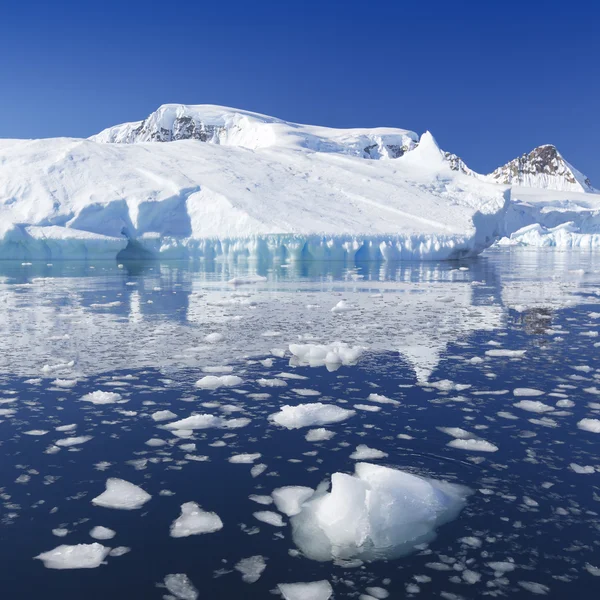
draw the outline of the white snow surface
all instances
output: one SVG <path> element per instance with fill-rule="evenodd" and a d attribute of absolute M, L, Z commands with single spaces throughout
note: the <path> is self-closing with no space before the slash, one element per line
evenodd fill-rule
<path fill-rule="evenodd" d="M 114 257 L 131 239 L 136 241 L 135 249 L 169 257 L 253 257 L 276 253 L 292 258 L 353 257 L 359 250 L 367 256 L 388 259 L 440 259 L 481 252 L 499 234 L 510 194 L 506 186 L 488 183 L 452 170 L 430 133 L 423 134 L 416 149 L 414 132 L 389 128 L 343 130 L 300 125 L 248 112 L 221 107 L 165 105 L 147 119 L 139 133 L 140 123 L 120 125 L 89 139 L 0 140 L 0 257 L 26 260 L 83 257 Z M 204 125 L 210 136 L 172 141 L 172 133 L 164 138 L 171 143 L 155 143 L 164 127 L 170 132 L 181 115 Z"/>
<path fill-rule="evenodd" d="M 416 545 L 429 542 L 435 537 L 435 528 L 455 518 L 463 508 L 470 490 L 462 486 L 441 481 L 427 479 L 395 469 L 366 463 L 357 463 L 354 475 L 334 473 L 331 478 L 331 492 L 319 488 L 311 499 L 305 502 L 300 513 L 291 518 L 294 542 L 308 558 L 320 561 L 357 558 L 364 560 L 390 559 L 410 553 Z"/>

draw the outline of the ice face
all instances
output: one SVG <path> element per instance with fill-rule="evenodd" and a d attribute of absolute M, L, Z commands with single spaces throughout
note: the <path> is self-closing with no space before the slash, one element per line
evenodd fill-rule
<path fill-rule="evenodd" d="M 455 518 L 463 508 L 470 490 L 462 486 L 441 481 L 429 480 L 398 470 L 366 463 L 357 463 L 354 476 L 335 472 L 331 478 L 331 492 L 317 493 L 303 505 L 301 512 L 291 518 L 294 542 L 308 558 L 320 561 L 357 558 L 368 561 L 393 558 L 410 553 L 416 545 L 430 541 L 434 538 L 437 527 Z"/>
<path fill-rule="evenodd" d="M 147 502 L 151 499 L 151 496 L 141 488 L 136 485 L 124 480 L 116 478 L 109 478 L 106 483 L 106 491 L 92 500 L 93 504 L 107 508 L 111 508 L 125 510 L 132 510 L 141 508 Z"/>
<path fill-rule="evenodd" d="M 343 421 L 355 415 L 355 411 L 342 408 L 338 406 L 321 403 L 314 403 L 310 404 L 302 404 L 295 406 L 286 405 L 280 408 L 280 412 L 272 414 L 269 418 L 278 425 L 291 429 L 295 429 L 305 427 L 319 425 L 324 425 Z"/>
<path fill-rule="evenodd" d="M 172 523 L 171 527 L 170 536 L 176 538 L 202 534 L 213 533 L 223 528 L 223 524 L 217 513 L 204 511 L 196 502 L 186 502 L 181 507 L 181 515 Z"/>
<path fill-rule="evenodd" d="M 66 545 L 61 545 L 50 551 L 42 553 L 34 558 L 42 560 L 46 568 L 55 569 L 84 569 L 95 568 L 101 565 L 110 552 L 110 548 L 104 546 L 98 543 L 90 544 Z"/>

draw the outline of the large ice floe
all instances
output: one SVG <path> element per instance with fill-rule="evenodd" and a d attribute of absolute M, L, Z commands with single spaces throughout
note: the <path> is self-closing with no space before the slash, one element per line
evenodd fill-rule
<path fill-rule="evenodd" d="M 435 536 L 438 527 L 456 518 L 466 503 L 470 490 L 462 485 L 424 478 L 396 469 L 365 463 L 357 463 L 354 475 L 335 473 L 331 476 L 331 492 L 321 485 L 310 498 L 306 499 L 306 488 L 299 488 L 296 498 L 304 501 L 300 508 L 297 501 L 277 502 L 281 511 L 289 507 L 294 541 L 307 558 L 319 561 L 359 559 L 368 561 L 395 558 L 410 553 L 419 544 L 430 542 Z M 287 499 L 294 497 L 288 488 L 286 492 Z"/>
<path fill-rule="evenodd" d="M 291 259 L 312 258 L 443 259 L 476 254 L 490 245 L 499 234 L 510 195 L 507 186 L 480 180 L 453 169 L 429 132 L 419 137 L 411 131 L 391 128 L 337 129 L 299 125 L 255 113 L 209 105 L 164 105 L 144 121 L 112 128 L 88 139 L 0 140 L 0 257 L 19 259 L 108 258 L 117 255 L 143 257 L 259 258 L 268 255 Z"/>

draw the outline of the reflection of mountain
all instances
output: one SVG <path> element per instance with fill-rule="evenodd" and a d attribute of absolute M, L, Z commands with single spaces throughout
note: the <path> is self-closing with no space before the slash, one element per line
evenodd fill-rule
<path fill-rule="evenodd" d="M 201 266 L 181 263 L 151 264 L 140 270 L 131 264 L 120 270 L 112 263 L 97 263 L 94 270 L 84 263 L 64 263 L 55 267 L 0 264 L 0 332 L 4 350 L 0 355 L 0 372 L 41 377 L 43 366 L 76 361 L 70 375 L 88 375 L 128 368 L 158 367 L 167 370 L 230 362 L 254 355 L 261 355 L 299 341 L 326 343 L 338 340 L 370 347 L 373 351 L 397 351 L 413 367 L 419 380 L 425 380 L 432 374 L 449 344 L 467 338 L 474 332 L 504 328 L 507 307 L 522 311 L 525 327 L 534 328 L 547 307 L 554 310 L 583 301 L 580 291 L 594 274 L 593 255 L 517 252 L 492 254 L 487 258 L 470 262 L 468 272 L 447 265 L 417 263 L 400 266 L 366 264 L 348 271 L 343 263 L 301 263 L 258 270 L 258 274 L 268 276 L 268 282 L 234 287 L 226 282 L 233 277 L 254 272 L 220 262 Z M 205 341 L 206 334 L 218 331 L 225 339 L 212 344 Z M 330 310 L 342 299 L 351 310 L 334 314 Z M 52 371 L 45 376 L 66 376 L 70 371 Z"/>

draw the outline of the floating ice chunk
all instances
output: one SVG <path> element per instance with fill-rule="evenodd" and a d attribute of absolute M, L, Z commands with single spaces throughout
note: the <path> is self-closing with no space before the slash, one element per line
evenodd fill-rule
<path fill-rule="evenodd" d="M 572 470 L 576 473 L 581 474 L 591 474 L 595 473 L 595 468 L 592 466 L 581 466 L 577 464 L 571 462 L 570 466 L 571 470 Z"/>
<path fill-rule="evenodd" d="M 539 401 L 523 400 L 513 404 L 516 407 L 529 412 L 533 412 L 542 414 L 543 413 L 554 411 L 554 407 L 545 404 Z"/>
<path fill-rule="evenodd" d="M 213 344 L 213 343 L 217 343 L 222 341 L 224 340 L 224 336 L 219 333 L 215 332 L 210 334 L 209 334 L 204 338 L 205 342 Z"/>
<path fill-rule="evenodd" d="M 279 412 L 270 415 L 268 418 L 277 424 L 290 429 L 295 429 L 309 426 L 320 425 L 326 425 L 343 421 L 355 415 L 355 411 L 342 408 L 338 406 L 320 403 L 314 403 L 310 404 L 303 404 L 295 406 L 285 405 L 281 407 Z"/>
<path fill-rule="evenodd" d="M 501 357 L 516 358 L 520 358 L 524 356 L 527 350 L 518 350 L 496 349 L 486 350 L 485 355 L 491 357 Z"/>
<path fill-rule="evenodd" d="M 106 540 L 111 539 L 117 534 L 114 530 L 101 526 L 95 526 L 90 532 L 90 536 L 96 539 L 101 540 Z"/>
<path fill-rule="evenodd" d="M 67 425 L 57 426 L 55 429 L 56 431 L 63 432 L 71 431 L 77 428 L 77 424 L 69 424 Z"/>
<path fill-rule="evenodd" d="M 74 387 L 78 382 L 77 380 L 59 379 L 55 379 L 57 380 L 52 381 L 52 385 L 56 387 L 64 388 L 66 389 Z"/>
<path fill-rule="evenodd" d="M 186 574 L 167 574 L 164 579 L 164 585 L 169 592 L 178 600 L 197 600 L 199 593 Z"/>
<path fill-rule="evenodd" d="M 332 313 L 337 314 L 347 312 L 351 312 L 357 310 L 356 307 L 349 305 L 347 301 L 343 300 L 340 300 L 331 310 Z"/>
<path fill-rule="evenodd" d="M 286 486 L 284 487 L 275 489 L 272 493 L 272 497 L 278 510 L 286 515 L 290 517 L 300 513 L 302 505 L 314 494 L 314 489 L 303 486 Z"/>
<path fill-rule="evenodd" d="M 368 405 L 362 404 L 355 404 L 353 408 L 367 412 L 380 412 L 382 407 L 378 406 Z"/>
<path fill-rule="evenodd" d="M 324 428 L 319 428 L 315 429 L 311 429 L 306 433 L 305 438 L 308 442 L 313 442 L 326 441 L 331 439 L 335 436 L 335 432 L 328 430 Z"/>
<path fill-rule="evenodd" d="M 195 383 L 196 387 L 203 389 L 217 389 L 221 387 L 231 387 L 240 385 L 243 381 L 240 377 L 231 375 L 217 376 L 209 375 L 202 378 Z"/>
<path fill-rule="evenodd" d="M 476 436 L 472 433 L 465 430 L 461 428 L 455 427 L 438 427 L 439 430 L 457 439 L 470 439 Z"/>
<path fill-rule="evenodd" d="M 232 366 L 207 366 L 202 368 L 202 371 L 206 373 L 230 373 L 234 370 Z"/>
<path fill-rule="evenodd" d="M 34 436 L 40 436 L 45 435 L 49 432 L 46 430 L 30 430 L 22 433 L 25 435 Z"/>
<path fill-rule="evenodd" d="M 250 464 L 259 459 L 260 459 L 261 455 L 260 453 L 242 453 L 244 454 L 239 454 L 229 457 L 228 462 L 236 464 Z"/>
<path fill-rule="evenodd" d="M 147 502 L 151 499 L 151 495 L 138 486 L 122 479 L 114 478 L 108 478 L 106 484 L 106 491 L 90 501 L 97 506 L 125 510 L 132 510 L 141 508 Z"/>
<path fill-rule="evenodd" d="M 374 598 L 378 600 L 384 600 L 390 596 L 389 592 L 383 588 L 379 587 L 367 587 L 366 590 L 367 594 Z"/>
<path fill-rule="evenodd" d="M 58 537 L 64 537 L 69 534 L 69 530 L 65 528 L 56 528 L 52 530 L 53 535 L 54 535 Z"/>
<path fill-rule="evenodd" d="M 585 565 L 585 569 L 586 569 L 588 573 L 594 576 L 600 576 L 600 568 L 597 567 L 590 564 L 591 563 L 586 563 Z"/>
<path fill-rule="evenodd" d="M 184 431 L 192 432 L 197 429 L 220 428 L 225 428 L 234 429 L 244 427 L 250 423 L 250 418 L 241 418 L 228 420 L 221 417 L 209 414 L 196 414 L 183 419 L 169 423 L 163 426 L 166 429 L 173 431 L 173 433 Z"/>
<path fill-rule="evenodd" d="M 367 445 L 361 444 L 356 447 L 356 449 L 350 456 L 351 459 L 356 460 L 372 460 L 377 459 L 384 458 L 388 456 L 388 454 L 382 451 L 368 447 Z"/>
<path fill-rule="evenodd" d="M 261 463 L 256 465 L 252 467 L 250 472 L 252 477 L 257 477 L 261 475 L 267 468 L 266 464 Z"/>
<path fill-rule="evenodd" d="M 266 379 L 262 378 L 257 380 L 257 383 L 262 387 L 285 387 L 289 384 L 283 380 L 279 379 Z"/>
<path fill-rule="evenodd" d="M 101 565 L 110 552 L 110 548 L 104 546 L 98 543 L 91 544 L 61 545 L 50 551 L 41 554 L 35 557 L 43 561 L 45 567 L 52 569 L 84 569 L 95 568 Z"/>
<path fill-rule="evenodd" d="M 531 388 L 517 388 L 513 390 L 513 395 L 517 397 L 534 397 L 544 395 L 543 391 Z"/>
<path fill-rule="evenodd" d="M 497 561 L 493 562 L 486 563 L 496 574 L 502 574 L 507 572 L 511 572 L 515 570 L 516 566 L 514 563 L 506 561 Z"/>
<path fill-rule="evenodd" d="M 575 404 L 572 400 L 567 399 L 563 399 L 556 402 L 556 406 L 560 408 L 570 408 L 576 405 Z"/>
<path fill-rule="evenodd" d="M 314 367 L 323 366 L 328 366 L 352 365 L 356 364 L 366 348 L 361 346 L 352 346 L 338 341 L 328 345 L 308 344 L 290 344 L 289 349 L 293 356 L 292 364 L 302 365 Z"/>
<path fill-rule="evenodd" d="M 110 392 L 99 390 L 87 394 L 82 397 L 81 400 L 92 403 L 98 405 L 112 404 L 115 403 L 126 402 L 126 400 L 122 400 L 121 395 L 115 392 Z"/>
<path fill-rule="evenodd" d="M 366 398 L 372 402 L 380 403 L 381 404 L 385 404 L 400 405 L 399 401 L 391 399 L 383 395 L 372 393 Z"/>
<path fill-rule="evenodd" d="M 448 443 L 447 446 L 468 451 L 483 452 L 496 452 L 499 448 L 491 443 L 483 439 L 455 439 Z"/>
<path fill-rule="evenodd" d="M 258 520 L 276 527 L 281 527 L 285 526 L 283 519 L 279 514 L 272 511 L 259 511 L 252 514 Z"/>
<path fill-rule="evenodd" d="M 164 440 L 159 438 L 151 438 L 145 442 L 145 444 L 151 447 L 160 447 L 165 445 L 168 443 Z"/>
<path fill-rule="evenodd" d="M 292 388 L 291 391 L 297 395 L 306 397 L 309 396 L 317 396 L 321 395 L 321 392 L 315 390 L 304 388 Z"/>
<path fill-rule="evenodd" d="M 254 583 L 259 580 L 259 579 L 266 567 L 266 563 L 264 557 L 259 555 L 242 559 L 233 567 L 242 574 L 242 581 L 249 584 Z"/>
<path fill-rule="evenodd" d="M 160 411 L 154 412 L 151 416 L 155 422 L 159 422 L 167 420 L 171 420 L 177 418 L 177 414 L 169 410 L 164 410 Z"/>
<path fill-rule="evenodd" d="M 250 500 L 262 505 L 269 505 L 273 503 L 273 499 L 271 496 L 263 495 L 254 495 L 254 494 L 249 496 Z"/>
<path fill-rule="evenodd" d="M 278 584 L 278 588 L 285 600 L 329 600 L 333 594 L 333 590 L 330 583 L 326 580 L 311 582 L 299 583 Z"/>
<path fill-rule="evenodd" d="M 551 589 L 547 586 L 537 582 L 525 581 L 519 581 L 518 583 L 521 587 L 530 592 L 534 594 L 541 595 L 546 595 Z"/>
<path fill-rule="evenodd" d="M 228 283 L 235 286 L 240 285 L 245 285 L 266 282 L 267 278 L 262 276 L 256 275 L 249 275 L 251 276 L 246 276 L 233 278 L 228 281 Z"/>
<path fill-rule="evenodd" d="M 470 490 L 462 486 L 441 481 L 426 479 L 398 470 L 366 463 L 357 463 L 354 476 L 336 472 L 331 476 L 332 487 L 330 492 L 317 491 L 313 497 L 305 503 L 300 513 L 291 518 L 294 542 L 308 558 L 320 561 L 357 558 L 364 560 L 389 559 L 410 553 L 417 545 L 431 541 L 435 536 L 435 528 L 455 518 L 463 508 Z"/>
<path fill-rule="evenodd" d="M 186 537 L 193 535 L 213 533 L 222 529 L 223 524 L 219 516 L 213 512 L 205 512 L 196 502 L 188 502 L 181 505 L 181 515 L 171 524 L 170 535 L 175 538 Z"/>
<path fill-rule="evenodd" d="M 578 428 L 585 431 L 596 433 L 600 433 L 600 420 L 598 419 L 584 418 L 577 423 Z"/>
<path fill-rule="evenodd" d="M 61 439 L 55 442 L 55 445 L 61 447 L 69 447 L 82 444 L 87 442 L 92 439 L 92 436 L 79 436 L 77 437 L 70 437 Z"/>

